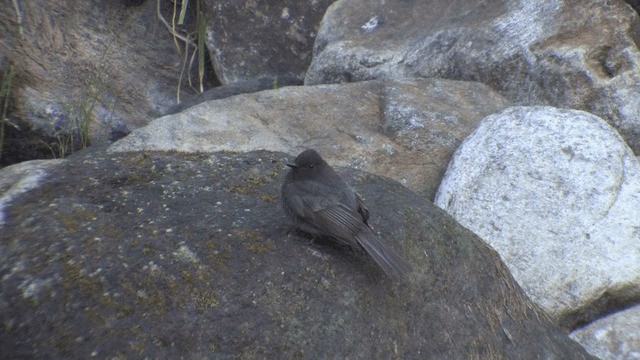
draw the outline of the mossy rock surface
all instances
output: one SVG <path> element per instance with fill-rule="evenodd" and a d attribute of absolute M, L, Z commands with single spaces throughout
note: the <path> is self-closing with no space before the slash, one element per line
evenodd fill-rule
<path fill-rule="evenodd" d="M 369 261 L 354 252 L 290 231 L 277 202 L 286 155 L 270 152 L 198 154 L 160 153 L 82 154 L 49 169 L 40 185 L 10 201 L 0 233 L 0 352 L 11 358 L 235 358 L 505 358 L 589 358 L 582 348 L 563 334 L 524 294 L 494 251 L 444 213 L 392 180 L 344 169 L 345 176 L 365 199 L 371 211 L 371 223 L 380 237 L 413 265 L 414 270 L 404 282 L 389 279 Z"/>

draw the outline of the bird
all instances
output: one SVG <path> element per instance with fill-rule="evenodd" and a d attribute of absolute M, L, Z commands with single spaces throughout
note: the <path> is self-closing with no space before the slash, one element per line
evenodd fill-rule
<path fill-rule="evenodd" d="M 363 249 L 383 271 L 387 276 L 395 278 L 405 278 L 412 270 L 411 265 L 399 255 L 383 243 L 374 233 L 369 224 L 369 218 L 370 214 L 361 197 L 354 191 L 314 149 L 307 149 L 299 154 L 292 163 L 285 164 L 291 169 L 286 175 L 281 188 L 281 206 L 288 217 L 298 229 L 311 235 L 328 236 L 340 244 L 346 245 L 356 250 Z"/>

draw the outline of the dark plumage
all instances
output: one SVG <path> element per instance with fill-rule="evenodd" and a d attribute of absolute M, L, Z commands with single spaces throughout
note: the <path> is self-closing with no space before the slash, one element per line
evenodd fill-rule
<path fill-rule="evenodd" d="M 281 191 L 281 200 L 284 211 L 300 230 L 312 234 L 331 237 L 338 242 L 357 249 L 362 248 L 380 267 L 387 275 L 395 277 L 402 277 L 411 271 L 411 266 L 401 257 L 385 245 L 372 231 L 368 224 L 369 212 L 358 194 L 345 182 L 334 171 L 314 149 L 307 149 L 297 156 L 293 164 L 287 164 L 291 169 L 285 178 Z"/>

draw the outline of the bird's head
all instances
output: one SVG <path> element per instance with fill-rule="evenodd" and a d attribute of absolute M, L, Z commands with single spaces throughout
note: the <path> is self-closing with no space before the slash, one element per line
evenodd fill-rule
<path fill-rule="evenodd" d="M 324 172 L 328 168 L 328 164 L 322 158 L 314 149 L 307 149 L 298 155 L 295 159 L 293 163 L 287 163 L 286 165 L 290 167 L 295 175 L 302 177 L 311 176 L 315 174 Z"/>

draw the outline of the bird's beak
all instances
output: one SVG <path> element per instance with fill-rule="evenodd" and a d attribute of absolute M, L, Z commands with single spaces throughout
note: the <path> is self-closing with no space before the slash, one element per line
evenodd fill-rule
<path fill-rule="evenodd" d="M 294 164 L 292 164 L 286 163 L 286 166 L 293 168 L 297 168 L 298 166 Z"/>

